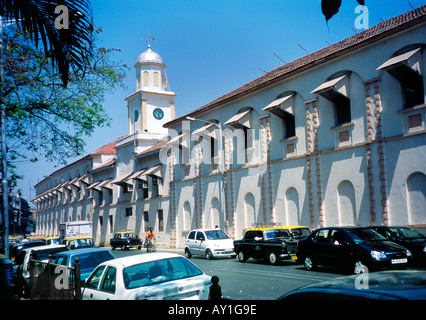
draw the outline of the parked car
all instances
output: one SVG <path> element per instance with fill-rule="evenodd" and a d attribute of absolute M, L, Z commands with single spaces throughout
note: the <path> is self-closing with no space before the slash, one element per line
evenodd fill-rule
<path fill-rule="evenodd" d="M 376 231 L 387 239 L 391 241 L 395 242 L 409 249 L 412 254 L 414 263 L 420 266 L 426 266 L 426 236 L 422 234 L 414 229 L 408 227 L 396 226 L 391 227 L 381 226 L 373 226 L 372 229 Z"/>
<path fill-rule="evenodd" d="M 71 238 L 63 240 L 63 244 L 69 247 L 71 250 L 76 249 L 88 248 L 95 247 L 93 238 L 91 237 L 74 237 L 76 238 Z"/>
<path fill-rule="evenodd" d="M 123 250 L 127 250 L 131 248 L 136 248 L 141 251 L 142 244 L 142 240 L 138 237 L 134 231 L 121 231 L 115 233 L 113 238 L 109 240 L 113 251 L 117 248 L 121 248 Z"/>
<path fill-rule="evenodd" d="M 183 299 L 207 299 L 211 282 L 211 277 L 206 275 L 196 266 L 186 258 L 177 254 L 161 252 L 147 254 L 140 254 L 112 260 L 103 263 L 97 267 L 86 281 L 83 293 L 83 300 L 103 300 L 107 299 L 116 300 L 153 300 L 174 299 L 178 300 Z"/>
<path fill-rule="evenodd" d="M 296 300 L 299 301 L 307 300 L 311 301 L 334 300 L 426 300 L 426 271 L 422 270 L 418 270 L 388 271 L 390 270 L 360 275 L 355 275 L 336 278 L 302 287 L 281 296 L 278 300 L 287 302 Z"/>
<path fill-rule="evenodd" d="M 352 273 L 358 274 L 365 272 L 366 268 L 370 271 L 380 269 L 400 269 L 405 268 L 409 265 L 411 258 L 411 252 L 403 246 L 388 240 L 370 228 L 364 227 L 332 227 L 316 229 L 308 238 L 298 241 L 298 246 L 297 255 L 299 260 L 303 262 L 306 269 L 310 270 L 314 269 L 317 265 L 323 265 L 346 268 Z"/>
<path fill-rule="evenodd" d="M 41 246 L 27 248 L 21 251 L 18 255 L 14 262 L 14 267 L 15 272 L 13 276 L 16 290 L 16 293 L 25 297 L 29 297 L 30 273 L 29 263 L 30 261 L 30 257 L 31 255 L 33 260 L 48 262 L 49 256 L 59 252 L 70 250 L 67 246 L 63 245 L 43 245 Z"/>
<path fill-rule="evenodd" d="M 185 255 L 188 259 L 193 255 L 199 255 L 204 256 L 208 259 L 212 259 L 218 257 L 235 257 L 236 255 L 233 249 L 233 241 L 226 233 L 219 229 L 196 229 L 190 231 L 185 241 Z"/>
<path fill-rule="evenodd" d="M 36 241 L 31 241 L 21 242 L 13 246 L 10 251 L 10 258 L 13 262 L 15 260 L 19 253 L 21 251 L 27 248 L 38 246 L 42 246 L 45 245 L 45 242 L 41 240 L 34 240 Z"/>
<path fill-rule="evenodd" d="M 297 240 L 305 237 L 310 234 L 309 228 L 304 226 L 271 226 L 265 227 L 247 229 L 242 240 L 238 240 L 234 241 L 234 251 L 237 255 L 239 262 L 245 262 L 248 258 L 260 259 L 264 259 L 271 264 L 276 264 L 280 261 L 285 260 L 296 260 L 297 258 L 296 252 L 297 246 Z"/>
<path fill-rule="evenodd" d="M 96 267 L 103 262 L 113 259 L 116 259 L 116 256 L 108 249 L 95 247 L 93 248 L 65 251 L 54 254 L 52 258 L 52 262 L 56 264 L 65 266 L 70 267 L 74 267 L 76 258 L 80 259 L 79 260 L 80 268 L 80 278 L 82 281 L 85 280 Z"/>

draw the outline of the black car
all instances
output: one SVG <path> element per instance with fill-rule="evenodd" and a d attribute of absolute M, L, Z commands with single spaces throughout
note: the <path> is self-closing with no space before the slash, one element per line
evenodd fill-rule
<path fill-rule="evenodd" d="M 117 247 L 122 249 L 123 250 L 129 250 L 129 248 L 136 248 L 141 251 L 142 244 L 142 240 L 138 237 L 134 231 L 121 231 L 115 233 L 114 237 L 109 241 L 113 251 Z"/>
<path fill-rule="evenodd" d="M 277 299 L 287 302 L 292 301 L 302 301 L 307 300 L 311 301 L 338 300 L 426 300 L 426 271 L 422 270 L 407 270 L 399 271 L 383 271 L 370 274 L 346 276 L 308 285 L 290 292 Z"/>
<path fill-rule="evenodd" d="M 375 231 L 367 227 L 331 227 L 318 229 L 311 233 L 308 238 L 299 241 L 297 252 L 298 261 L 304 263 L 305 268 L 309 270 L 313 269 L 318 265 L 322 265 L 345 268 L 351 273 L 359 274 L 368 271 L 383 269 L 402 269 L 407 267 L 411 261 L 411 252 L 404 247 L 398 244 L 387 240 Z"/>
<path fill-rule="evenodd" d="M 391 241 L 395 242 L 405 247 L 410 250 L 413 256 L 413 263 L 414 263 L 420 266 L 426 267 L 426 236 L 417 231 L 413 229 L 408 227 L 394 226 L 390 227 L 382 226 L 373 226 L 369 227 L 376 231 L 387 239 Z"/>

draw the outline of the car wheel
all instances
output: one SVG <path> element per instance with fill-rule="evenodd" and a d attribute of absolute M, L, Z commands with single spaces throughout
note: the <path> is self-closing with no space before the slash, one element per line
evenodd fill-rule
<path fill-rule="evenodd" d="M 185 248 L 185 254 L 186 258 L 191 258 L 192 256 L 191 252 L 190 252 L 189 248 Z"/>
<path fill-rule="evenodd" d="M 368 269 L 365 263 L 359 260 L 353 264 L 353 273 L 355 274 L 359 274 L 366 273 Z"/>
<path fill-rule="evenodd" d="M 240 263 L 241 262 L 246 262 L 247 258 L 246 259 L 245 255 L 243 251 L 240 251 L 237 256 Z"/>
<path fill-rule="evenodd" d="M 142 247 L 140 246 L 138 246 L 138 250 L 141 250 Z"/>
<path fill-rule="evenodd" d="M 207 249 L 205 253 L 205 256 L 207 260 L 212 260 L 214 258 L 212 253 L 210 249 Z"/>
<path fill-rule="evenodd" d="M 278 260 L 279 261 L 276 253 L 272 252 L 270 252 L 268 256 L 268 259 L 269 263 L 273 265 L 278 264 Z"/>
<path fill-rule="evenodd" d="M 311 270 L 315 269 L 315 265 L 313 259 L 309 256 L 308 256 L 304 258 L 304 266 L 306 270 Z"/>

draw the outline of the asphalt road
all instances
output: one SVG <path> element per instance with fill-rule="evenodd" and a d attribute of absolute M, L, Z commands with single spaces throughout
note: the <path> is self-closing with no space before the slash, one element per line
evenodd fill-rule
<path fill-rule="evenodd" d="M 292 261 L 287 262 L 283 262 L 279 265 L 269 265 L 263 261 L 250 259 L 244 263 L 240 263 L 237 259 L 227 258 L 208 260 L 202 257 L 193 257 L 189 259 L 208 275 L 215 275 L 219 277 L 222 290 L 223 297 L 235 300 L 274 300 L 286 293 L 305 285 L 342 276 L 337 271 L 324 268 L 317 271 L 307 271 L 301 266 Z M 147 254 L 145 250 L 140 251 L 133 249 L 126 251 L 122 251 L 118 249 L 113 252 L 119 257 L 137 254 Z M 183 255 L 183 249 L 158 249 L 158 251 L 164 251 L 177 253 Z"/>

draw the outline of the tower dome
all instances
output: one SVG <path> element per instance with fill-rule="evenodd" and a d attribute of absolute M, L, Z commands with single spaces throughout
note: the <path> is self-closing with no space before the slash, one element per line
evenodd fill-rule
<path fill-rule="evenodd" d="M 140 54 L 138 58 L 136 63 L 137 65 L 142 64 L 159 64 L 164 65 L 163 61 L 160 55 L 153 51 L 152 50 L 150 45 L 148 45 L 148 49 L 144 52 Z"/>

